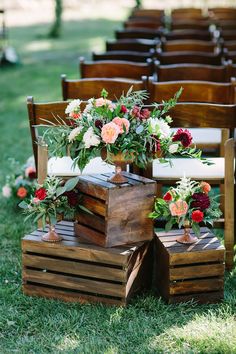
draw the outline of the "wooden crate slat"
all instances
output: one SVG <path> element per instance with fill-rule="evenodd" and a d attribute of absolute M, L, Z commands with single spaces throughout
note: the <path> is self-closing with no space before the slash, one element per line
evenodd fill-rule
<path fill-rule="evenodd" d="M 186 245 L 176 242 L 178 241 L 171 241 L 162 243 L 164 244 L 164 245 L 167 249 L 171 248 L 170 252 L 172 252 L 174 250 L 175 253 L 177 249 L 182 252 L 187 252 L 185 251 L 191 252 L 196 250 L 197 249 L 205 249 L 209 247 L 214 247 L 215 249 L 222 245 L 216 237 L 208 237 L 210 238 L 206 238 L 200 239 L 195 243 L 191 245 Z"/>
<path fill-rule="evenodd" d="M 90 195 L 103 200 L 106 200 L 107 196 L 107 192 L 106 183 L 95 178 L 91 176 L 86 176 L 86 180 L 85 178 L 80 178 L 80 180 L 77 185 L 78 190 L 83 193 L 89 195 Z"/>
<path fill-rule="evenodd" d="M 76 277 L 72 277 L 68 275 L 64 275 L 34 270 L 23 268 L 22 277 L 23 275 L 23 282 L 30 282 L 39 283 L 47 285 L 53 284 L 55 286 L 88 292 L 95 294 L 108 295 L 110 296 L 123 297 L 125 293 L 125 284 L 118 284 L 101 281 L 97 281 L 89 279 L 82 278 Z"/>
<path fill-rule="evenodd" d="M 72 233 L 69 236 L 67 232 L 66 231 L 66 235 L 63 230 L 60 230 L 56 228 L 57 233 L 62 236 L 64 240 L 69 241 L 75 242 L 74 241 L 74 237 Z M 36 237 L 41 238 L 44 234 L 48 232 L 48 229 L 45 229 L 45 231 L 41 230 L 36 230 L 31 233 L 31 235 Z"/>
<path fill-rule="evenodd" d="M 132 180 L 140 182 L 144 184 L 153 184 L 154 181 L 145 177 L 140 176 L 135 174 L 124 171 L 123 172 L 121 172 L 125 175 L 124 176 L 128 177 L 128 179 L 132 179 Z"/>
<path fill-rule="evenodd" d="M 167 232 L 163 231 L 161 231 L 155 232 L 156 236 L 163 242 L 163 237 L 167 237 L 168 238 L 172 236 L 176 236 L 182 234 L 183 234 L 183 229 L 174 229 Z M 206 233 L 211 235 L 211 236 L 213 235 L 211 231 L 206 227 L 201 227 L 201 236 L 198 237 L 200 237 Z M 195 234 L 194 233 L 191 228 L 190 232 L 191 234 Z"/>
<path fill-rule="evenodd" d="M 81 224 L 77 223 L 76 225 L 75 223 L 75 231 L 77 236 L 82 238 L 81 239 L 81 240 L 84 239 L 103 247 L 107 246 L 106 245 L 106 243 L 105 234 L 95 230 L 91 228 Z"/>
<path fill-rule="evenodd" d="M 224 276 L 224 265 L 223 263 L 219 263 L 213 264 L 209 263 L 211 264 L 197 265 L 191 264 L 190 266 L 173 268 L 170 268 L 170 281 L 179 280 L 189 279 L 194 278 L 199 278 L 209 276 L 207 277 L 220 276 Z"/>
<path fill-rule="evenodd" d="M 188 281 L 189 280 L 183 281 L 170 282 L 170 295 L 191 293 L 192 294 L 202 292 L 207 292 L 217 290 L 222 290 L 224 285 L 224 282 L 222 278 L 210 278 L 206 279 L 200 279 Z"/>
<path fill-rule="evenodd" d="M 39 241 L 37 236 L 35 240 L 32 235 L 31 240 L 28 238 L 22 241 L 22 248 L 23 252 L 34 252 L 39 254 L 43 254 L 52 255 L 68 258 L 82 260 L 88 260 L 94 262 L 98 262 L 108 264 L 120 265 L 123 264 L 124 266 L 127 264 L 130 254 L 129 250 L 124 250 L 122 255 L 114 248 L 108 253 L 102 251 L 96 246 L 88 244 L 84 244 L 79 246 L 77 242 L 61 241 L 60 245 L 56 244 L 52 244 L 36 242 L 35 241 Z"/>
<path fill-rule="evenodd" d="M 118 282 L 126 282 L 126 275 L 123 269 L 120 269 L 109 267 L 100 266 L 96 264 L 76 262 L 74 261 L 64 260 L 47 257 L 43 257 L 38 255 L 23 254 L 23 263 L 25 267 L 29 267 L 49 270 L 50 271 L 55 271 L 63 273 L 85 276 L 95 278 L 115 281 Z"/>
<path fill-rule="evenodd" d="M 91 227 L 92 228 L 104 234 L 105 232 L 105 219 L 99 216 L 98 215 L 81 212 L 80 211 L 76 218 L 79 224 L 86 225 L 90 225 Z M 76 223 L 75 226 L 76 228 Z"/>
<path fill-rule="evenodd" d="M 224 252 L 221 252 L 225 249 L 221 248 L 223 249 L 215 250 L 215 249 L 188 253 L 187 252 L 181 253 L 170 254 L 170 264 L 171 266 L 176 265 L 186 264 L 197 263 L 202 263 L 203 259 L 207 262 L 207 261 L 216 262 L 223 262 L 224 260 Z"/>
<path fill-rule="evenodd" d="M 186 295 L 184 295 L 170 296 L 168 303 L 180 303 L 189 301 L 193 300 L 199 303 L 199 304 L 212 303 L 217 303 L 222 300 L 224 299 L 224 291 L 222 290 L 219 291 L 203 293 L 198 294 L 198 293 Z"/>
<path fill-rule="evenodd" d="M 172 236 L 164 236 L 160 237 L 161 242 L 162 242 L 167 245 L 170 242 L 176 241 L 176 239 L 180 234 L 181 236 L 181 233 L 177 233 L 179 234 L 176 234 Z M 199 236 L 198 237 L 199 240 L 206 239 L 210 239 L 212 238 L 212 234 L 208 232 L 204 233 L 203 233 Z M 192 232 L 191 234 L 193 234 Z M 182 232 L 183 234 L 183 231 Z"/>
<path fill-rule="evenodd" d="M 106 297 L 98 296 L 100 295 L 92 296 L 94 295 L 83 294 L 79 292 L 73 292 L 68 289 L 60 290 L 56 288 L 54 289 L 43 286 L 30 284 L 23 284 L 23 291 L 25 295 L 32 296 L 37 296 L 48 298 L 61 300 L 67 302 L 92 303 L 90 302 L 95 303 L 99 302 L 111 305 L 116 305 L 121 306 L 126 304 L 126 302 L 123 298 L 119 299 L 115 299 Z"/>
<path fill-rule="evenodd" d="M 86 195 L 82 195 L 82 202 L 83 206 L 92 212 L 93 212 L 100 215 L 105 216 L 106 214 L 106 207 L 105 203 L 100 200 L 94 198 Z"/>

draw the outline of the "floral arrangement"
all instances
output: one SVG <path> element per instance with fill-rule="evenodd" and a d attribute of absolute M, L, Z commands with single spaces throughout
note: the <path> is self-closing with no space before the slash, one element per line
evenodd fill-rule
<path fill-rule="evenodd" d="M 75 211 L 77 206 L 78 206 L 79 196 L 78 192 L 74 189 L 78 181 L 78 177 L 73 178 L 69 180 L 63 185 L 64 181 L 60 178 L 54 176 L 52 177 L 47 177 L 42 186 L 38 184 L 34 187 L 34 192 L 27 201 L 25 200 L 20 203 L 19 206 L 24 209 L 24 213 L 27 214 L 25 220 L 32 219 L 34 223 L 41 219 L 43 224 L 43 228 L 47 224 L 56 224 L 57 216 L 61 214 L 69 218 L 73 217 Z"/>
<path fill-rule="evenodd" d="M 2 193 L 3 197 L 8 198 L 14 198 L 19 201 L 29 197 L 36 183 L 36 171 L 33 157 L 30 157 L 22 167 L 19 162 L 12 158 L 9 159 L 10 173 L 6 177 L 5 184 L 2 188 Z"/>
<path fill-rule="evenodd" d="M 192 146 L 192 137 L 190 133 L 187 129 L 180 129 L 175 133 L 171 132 L 170 125 L 172 121 L 171 117 L 167 114 L 170 109 L 175 106 L 177 100 L 181 93 L 181 88 L 172 99 L 161 104 L 153 104 L 153 110 L 143 106 L 143 102 L 147 97 L 146 91 L 132 91 L 132 87 L 126 95 L 122 95 L 115 103 L 108 99 L 108 94 L 103 88 L 100 98 L 93 98 L 89 99 L 87 105 L 82 109 L 83 103 L 78 99 L 69 103 L 65 111 L 68 116 L 68 121 L 64 122 L 61 118 L 57 118 L 60 125 L 50 126 L 46 131 L 44 135 L 48 140 L 48 144 L 51 151 L 54 156 L 63 156 L 69 147 L 71 157 L 82 171 L 92 158 L 99 156 L 104 156 L 103 151 L 106 151 L 105 158 L 107 162 L 112 163 L 112 156 L 120 154 L 124 154 L 126 162 L 131 160 L 139 167 L 144 168 L 147 163 L 158 157 L 163 162 L 169 161 L 173 155 L 198 158 L 207 163 L 207 161 L 201 157 L 201 151 Z"/>
<path fill-rule="evenodd" d="M 217 196 L 212 196 L 208 193 L 211 191 L 211 186 L 206 181 L 198 182 L 190 180 L 190 178 L 182 177 L 180 181 L 176 182 L 177 186 L 169 189 L 162 198 L 156 198 L 153 212 L 149 216 L 154 219 L 161 217 L 165 218 L 167 221 L 165 228 L 168 232 L 176 223 L 180 229 L 183 226 L 191 226 L 196 235 L 200 235 L 200 227 L 199 223 L 203 223 L 212 225 L 214 220 L 219 218 L 221 216 L 221 212 L 219 208 L 219 204 L 216 200 Z"/>

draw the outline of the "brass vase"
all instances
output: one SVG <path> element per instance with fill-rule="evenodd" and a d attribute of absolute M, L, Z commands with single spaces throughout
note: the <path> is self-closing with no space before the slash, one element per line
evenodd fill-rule
<path fill-rule="evenodd" d="M 118 152 L 118 154 L 113 154 L 109 152 L 105 149 L 103 149 L 102 152 L 101 156 L 104 161 L 107 160 L 112 161 L 112 162 L 115 166 L 115 174 L 107 180 L 113 183 L 120 184 L 127 183 L 128 179 L 122 174 L 122 170 L 126 168 L 126 165 L 131 163 L 134 161 L 134 157 L 132 155 L 128 155 L 128 159 L 126 155 L 121 152 Z"/>
<path fill-rule="evenodd" d="M 191 228 L 190 222 L 189 221 L 185 221 L 184 226 L 184 234 L 182 235 L 177 237 L 176 241 L 183 244 L 192 244 L 196 242 L 197 242 L 198 238 L 197 237 L 190 234 Z"/>
<path fill-rule="evenodd" d="M 42 240 L 46 242 L 49 242 L 54 243 L 59 242 L 63 239 L 62 236 L 59 235 L 55 230 L 55 225 L 49 224 L 48 223 L 49 231 L 47 233 L 42 236 Z"/>

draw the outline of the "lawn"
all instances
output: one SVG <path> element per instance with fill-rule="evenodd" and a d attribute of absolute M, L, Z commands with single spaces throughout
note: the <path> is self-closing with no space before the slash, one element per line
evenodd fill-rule
<path fill-rule="evenodd" d="M 198 306 L 193 303 L 168 306 L 153 294 L 134 299 L 127 308 L 109 307 L 98 305 L 67 304 L 57 301 L 26 297 L 21 293 L 21 259 L 20 240 L 25 233 L 32 229 L 32 225 L 24 225 L 22 216 L 13 203 L 1 198 L 0 227 L 0 283 L 0 353 L 18 353 L 22 354 L 39 353 L 150 353 L 236 353 L 236 271 L 227 274 L 225 286 L 225 300 L 221 304 Z M 39 26 L 12 28 L 10 33 L 12 41 L 21 58 L 21 65 L 15 67 L 0 69 L 0 85 L 1 89 L 0 104 L 1 140 L 0 147 L 1 165 L 0 184 L 2 185 L 9 168 L 7 158 L 14 157 L 22 163 L 32 154 L 26 107 L 26 95 L 32 95 L 38 101 L 61 100 L 60 74 L 65 73 L 70 78 L 79 77 L 77 59 L 79 55 L 85 55 L 88 59 L 92 50 L 103 50 L 104 39 L 112 37 L 113 29 L 118 26 L 118 22 L 101 19 L 69 22 L 65 24 L 63 36 L 60 40 L 52 41 L 42 36 L 47 32 L 47 25 Z"/>

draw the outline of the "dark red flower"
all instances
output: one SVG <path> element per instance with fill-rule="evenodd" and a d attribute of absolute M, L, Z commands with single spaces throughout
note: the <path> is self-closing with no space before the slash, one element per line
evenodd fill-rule
<path fill-rule="evenodd" d="M 29 172 L 29 176 L 28 174 L 29 179 L 36 179 L 37 177 L 36 171 Z"/>
<path fill-rule="evenodd" d="M 99 129 L 102 129 L 103 125 L 103 122 L 101 120 L 97 119 L 95 122 L 95 127 Z"/>
<path fill-rule="evenodd" d="M 72 190 L 73 191 L 64 192 L 66 193 L 62 194 L 68 198 L 68 202 L 71 207 L 75 207 L 77 205 L 78 201 L 78 193 L 76 193 L 76 192 Z"/>
<path fill-rule="evenodd" d="M 147 109 L 145 108 L 144 108 L 145 109 L 141 109 L 139 119 L 143 120 L 151 118 L 150 117 L 151 112 Z"/>
<path fill-rule="evenodd" d="M 193 201 L 191 203 L 191 207 L 193 208 L 197 208 L 201 210 L 202 211 L 208 208 L 209 208 L 210 204 L 210 200 L 208 195 L 204 193 L 200 192 L 198 193 L 194 193 L 192 196 Z"/>
<path fill-rule="evenodd" d="M 123 105 L 121 105 L 120 112 L 123 113 L 127 113 L 128 111 L 128 109 Z"/>
<path fill-rule="evenodd" d="M 140 116 L 140 107 L 136 106 L 134 106 L 131 113 L 132 115 L 133 116 L 137 118 L 141 117 Z"/>
<path fill-rule="evenodd" d="M 183 130 L 184 129 L 179 128 L 172 138 L 172 141 L 180 141 L 184 147 L 188 147 L 192 142 L 192 138 L 191 134 L 187 129 Z"/>
<path fill-rule="evenodd" d="M 45 188 L 39 188 L 39 189 L 35 191 L 35 197 L 39 199 L 40 200 L 44 200 L 47 196 L 47 192 Z"/>
<path fill-rule="evenodd" d="M 203 220 L 204 216 L 203 212 L 199 210 L 196 210 L 192 212 L 191 217 L 193 221 L 199 223 Z"/>
<path fill-rule="evenodd" d="M 167 201 L 167 202 L 172 200 L 172 196 L 170 192 L 167 192 L 163 197 L 164 200 Z"/>

